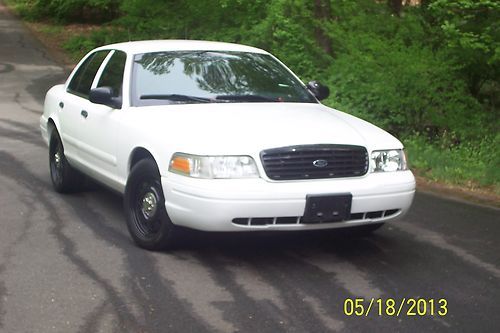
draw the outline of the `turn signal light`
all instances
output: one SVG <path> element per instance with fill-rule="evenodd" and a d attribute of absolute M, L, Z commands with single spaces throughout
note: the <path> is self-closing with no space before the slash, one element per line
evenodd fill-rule
<path fill-rule="evenodd" d="M 189 175 L 191 170 L 190 165 L 190 161 L 188 158 L 181 156 L 175 156 L 171 161 L 170 165 L 170 169 L 173 170 L 177 171 L 177 172 Z"/>

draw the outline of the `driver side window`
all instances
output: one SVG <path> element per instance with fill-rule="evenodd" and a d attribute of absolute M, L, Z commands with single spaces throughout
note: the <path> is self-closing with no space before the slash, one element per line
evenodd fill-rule
<path fill-rule="evenodd" d="M 85 61 L 78 69 L 68 86 L 68 92 L 79 96 L 88 99 L 90 89 L 96 74 L 99 68 L 109 52 L 109 49 L 104 51 L 98 51 L 89 56 Z"/>

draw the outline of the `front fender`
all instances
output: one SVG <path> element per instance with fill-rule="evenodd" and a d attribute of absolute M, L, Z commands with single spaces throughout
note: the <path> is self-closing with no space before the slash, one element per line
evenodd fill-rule
<path fill-rule="evenodd" d="M 40 119 L 40 127 L 42 138 L 48 146 L 53 127 L 55 127 L 60 133 L 60 127 L 59 112 L 60 108 L 59 104 L 62 99 L 65 92 L 64 85 L 60 84 L 53 87 L 47 92 L 44 103 L 43 113 Z M 49 122 L 53 122 L 53 126 L 50 126 Z"/>

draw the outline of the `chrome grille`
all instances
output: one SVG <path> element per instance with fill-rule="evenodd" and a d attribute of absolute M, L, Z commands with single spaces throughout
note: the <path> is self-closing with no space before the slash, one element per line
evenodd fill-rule
<path fill-rule="evenodd" d="M 364 175 L 368 170 L 368 154 L 366 148 L 361 146 L 345 145 L 305 145 L 301 146 L 294 146 L 270 149 L 261 152 L 261 159 L 266 173 L 269 178 L 273 180 L 289 180 L 330 178 L 355 177 Z"/>

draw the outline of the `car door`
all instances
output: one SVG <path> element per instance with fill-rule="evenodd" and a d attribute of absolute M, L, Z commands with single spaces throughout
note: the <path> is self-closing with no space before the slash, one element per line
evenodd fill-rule
<path fill-rule="evenodd" d="M 69 160 L 73 164 L 80 168 L 85 167 L 86 162 L 80 153 L 82 142 L 82 128 L 86 121 L 85 116 L 86 109 L 88 105 L 88 98 L 90 90 L 96 75 L 103 62 L 109 54 L 109 50 L 98 51 L 91 54 L 81 63 L 70 80 L 66 88 L 66 92 L 59 102 L 59 110 L 60 132 L 63 142 L 65 155 Z"/>
<path fill-rule="evenodd" d="M 85 160 L 89 172 L 99 180 L 112 187 L 116 187 L 119 182 L 117 175 L 117 161 L 116 157 L 117 129 L 118 120 L 121 115 L 121 110 L 104 105 L 93 103 L 87 100 L 83 109 L 84 113 L 82 127 L 79 133 L 80 146 L 79 153 L 81 158 Z M 123 77 L 126 60 L 126 53 L 115 50 L 108 55 L 98 71 L 90 89 L 101 87 L 111 87 L 115 98 L 122 98 Z"/>

